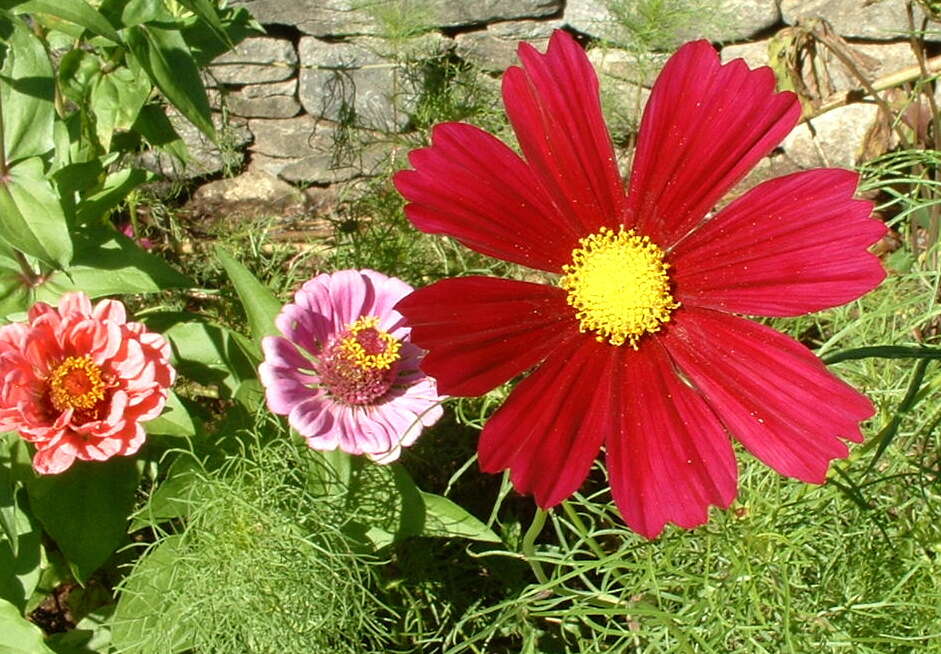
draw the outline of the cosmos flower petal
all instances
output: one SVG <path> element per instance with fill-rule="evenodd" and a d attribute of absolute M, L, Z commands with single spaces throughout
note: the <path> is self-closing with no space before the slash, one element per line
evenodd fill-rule
<path fill-rule="evenodd" d="M 520 157 L 498 139 L 471 125 L 456 123 L 444 123 L 433 128 L 431 147 L 413 151 L 409 158 L 414 170 L 401 171 L 394 176 L 395 186 L 410 203 L 405 208 L 406 215 L 417 228 L 425 232 L 449 235 L 478 252 L 523 265 L 552 272 L 559 272 L 578 236 L 540 189 L 537 177 Z"/>
<path fill-rule="evenodd" d="M 687 377 L 701 392 L 732 435 L 759 459 L 782 474 L 811 483 L 824 483 L 830 460 L 847 456 L 848 450 L 842 439 L 862 442 L 858 423 L 872 416 L 875 410 L 869 400 L 830 373 L 808 349 L 793 339 L 770 328 L 748 320 L 709 310 L 687 309 L 677 312 L 675 322 L 662 338 L 672 358 Z"/>
<path fill-rule="evenodd" d="M 584 481 L 607 433 L 613 429 L 618 411 L 613 390 L 614 370 L 618 360 L 618 351 L 585 336 L 556 350 L 539 368 L 517 385 L 501 408 L 489 419 L 481 435 L 478 449 L 480 468 L 486 472 L 496 472 L 509 467 L 514 486 L 520 493 L 532 493 L 538 505 L 544 508 L 554 506 L 573 493 Z"/>
<path fill-rule="evenodd" d="M 412 341 L 430 352 L 425 357 L 421 369 L 436 379 L 441 392 L 451 395 L 477 395 L 486 392 L 537 364 L 562 343 L 577 335 L 577 326 L 561 289 L 539 284 L 479 276 L 443 280 L 414 292 L 395 306 L 406 318 L 412 329 Z"/>
<path fill-rule="evenodd" d="M 756 187 L 720 212 L 676 247 L 672 254 L 675 270 L 676 297 L 681 303 L 731 312 L 768 316 L 794 316 L 844 304 L 875 288 L 886 276 L 879 259 L 867 251 L 887 230 L 882 222 L 870 218 L 870 202 L 853 199 L 858 179 L 858 174 L 846 170 L 821 169 L 802 172 L 768 181 Z"/>
<path fill-rule="evenodd" d="M 741 59 L 721 66 L 717 53 L 707 41 L 698 41 L 683 45 L 667 63 L 656 82 L 642 118 L 629 186 L 628 203 L 628 223 L 666 249 L 691 230 L 755 164 L 781 142 L 800 117 L 801 109 L 796 96 L 789 92 L 776 93 L 774 75 L 770 68 L 749 69 Z"/>
<path fill-rule="evenodd" d="M 507 113 L 527 162 L 540 179 L 544 190 L 580 237 L 595 232 L 602 225 L 616 227 L 624 211 L 625 196 L 611 141 L 601 109 L 598 79 L 583 49 L 565 32 L 558 30 L 552 35 L 546 54 L 541 54 L 529 44 L 521 43 L 518 52 L 522 67 L 510 67 L 503 77 L 503 96 Z"/>
<path fill-rule="evenodd" d="M 613 497 L 624 519 L 631 528 L 647 538 L 656 538 L 668 521 L 687 529 L 706 523 L 710 504 L 726 508 L 737 495 L 737 467 L 730 438 L 712 410 L 699 395 L 676 376 L 666 353 L 654 340 L 638 351 L 626 350 L 615 391 L 620 394 L 620 424 L 606 439 L 606 458 Z"/>

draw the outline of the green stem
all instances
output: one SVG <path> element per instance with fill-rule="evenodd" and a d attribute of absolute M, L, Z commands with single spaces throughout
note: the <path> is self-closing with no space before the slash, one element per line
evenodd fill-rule
<path fill-rule="evenodd" d="M 521 548 L 523 554 L 540 584 L 546 584 L 548 579 L 543 570 L 540 562 L 535 559 L 535 540 L 541 532 L 544 526 L 549 511 L 537 507 L 532 521 L 523 539 Z"/>
<path fill-rule="evenodd" d="M 920 359 L 941 359 L 941 348 L 922 346 L 901 346 L 886 345 L 882 346 L 870 346 L 839 351 L 822 357 L 821 360 L 827 365 L 849 360 L 855 360 L 867 358 L 903 359 L 907 358 Z"/>
<path fill-rule="evenodd" d="M 572 505 L 567 501 L 563 501 L 562 505 L 565 512 L 571 523 L 575 526 L 576 530 L 581 538 L 589 547 L 598 559 L 605 558 L 605 552 L 598 542 L 590 535 L 584 523 Z"/>

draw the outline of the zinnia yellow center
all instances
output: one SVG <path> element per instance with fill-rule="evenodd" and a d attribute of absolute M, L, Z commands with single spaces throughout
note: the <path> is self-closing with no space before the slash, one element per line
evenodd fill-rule
<path fill-rule="evenodd" d="M 615 346 L 628 343 L 636 350 L 638 341 L 644 334 L 658 331 L 663 323 L 669 321 L 672 311 L 679 306 L 670 293 L 669 264 L 665 263 L 663 251 L 646 236 L 640 237 L 632 230 L 621 230 L 617 232 L 604 227 L 597 233 L 579 240 L 580 247 L 572 251 L 572 264 L 563 266 L 564 275 L 558 284 L 568 293 L 567 302 L 575 309 L 581 332 L 594 331 L 598 341 L 607 341 Z"/>
<path fill-rule="evenodd" d="M 89 355 L 78 357 L 70 356 L 60 363 L 52 372 L 48 379 L 50 398 L 55 410 L 62 411 L 69 409 L 87 410 L 94 408 L 105 396 L 106 384 L 102 377 L 102 371 L 92 360 Z"/>
<path fill-rule="evenodd" d="M 339 344 L 339 350 L 347 361 L 364 370 L 387 370 L 398 361 L 401 343 L 387 332 L 378 329 L 378 318 L 374 316 L 363 316 L 345 328 L 346 334 Z"/>

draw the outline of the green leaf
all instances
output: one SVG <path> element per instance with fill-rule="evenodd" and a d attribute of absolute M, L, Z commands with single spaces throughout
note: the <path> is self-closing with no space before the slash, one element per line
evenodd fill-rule
<path fill-rule="evenodd" d="M 54 103 L 54 80 L 52 67 L 42 43 L 20 19 L 13 19 L 14 29 L 8 41 L 9 48 L 0 71 L 0 107 L 2 111 L 4 151 L 8 165 L 19 160 L 44 154 L 53 148 Z"/>
<path fill-rule="evenodd" d="M 188 410 L 182 403 L 176 393 L 170 392 L 165 408 L 162 414 L 156 418 L 143 424 L 149 434 L 156 434 L 181 437 L 190 437 L 196 435 L 196 428 Z"/>
<path fill-rule="evenodd" d="M 121 39 L 109 21 L 100 13 L 83 0 L 27 0 L 26 2 L 18 3 L 15 9 L 15 13 L 46 13 L 76 24 L 98 35 L 120 44 Z M 0 4 L 5 7 L 10 4 L 8 0 Z"/>
<path fill-rule="evenodd" d="M 215 36 L 224 44 L 230 48 L 234 47 L 221 20 L 219 13 L 214 3 L 209 0 L 178 0 L 182 5 L 194 13 L 201 21 L 207 25 Z"/>
<path fill-rule="evenodd" d="M 149 144 L 162 150 L 182 161 L 186 161 L 189 157 L 187 147 L 170 122 L 164 110 L 163 106 L 155 104 L 148 104 L 143 107 L 132 128 L 136 132 L 142 135 Z"/>
<path fill-rule="evenodd" d="M 212 141 L 216 140 L 208 99 L 197 67 L 187 45 L 178 31 L 165 29 L 149 25 L 138 25 L 127 30 L 127 42 L 133 54 L 153 82 L 176 109 Z"/>
<path fill-rule="evenodd" d="M 77 207 L 77 223 L 82 224 L 90 224 L 98 222 L 105 217 L 124 200 L 131 191 L 145 183 L 152 181 L 155 176 L 147 170 L 133 168 L 127 168 L 108 175 L 101 190 L 81 200 Z"/>
<path fill-rule="evenodd" d="M 501 539 L 481 521 L 449 499 L 432 493 L 421 492 L 425 509 L 425 521 L 422 536 L 458 537 L 487 542 L 500 543 Z"/>
<path fill-rule="evenodd" d="M 147 645 L 152 642 L 153 629 L 159 615 L 166 609 L 165 597 L 173 588 L 174 573 L 177 561 L 186 556 L 186 550 L 181 536 L 173 535 L 164 539 L 139 560 L 134 570 L 127 579 L 127 583 L 121 588 L 120 598 L 112 620 L 112 644 L 115 649 L 125 654 L 141 654 L 152 651 Z M 167 648 L 167 653 L 187 650 L 189 643 L 179 642 Z"/>
<path fill-rule="evenodd" d="M 9 176 L 5 183 L 0 179 L 0 238 L 10 246 L 37 258 L 51 266 L 66 267 L 72 258 L 73 247 L 66 220 L 57 194 L 50 180 L 45 177 L 41 159 L 32 158 L 20 162 L 9 171 Z"/>
<path fill-rule="evenodd" d="M 42 630 L 22 617 L 16 606 L 0 598 L 0 654 L 56 654 L 53 650 L 46 646 Z"/>
<path fill-rule="evenodd" d="M 110 229 L 103 229 L 95 233 L 76 236 L 77 252 L 68 273 L 56 272 L 49 276 L 44 283 L 36 287 L 36 298 L 54 304 L 65 291 L 82 290 L 92 298 L 109 295 L 136 293 L 152 293 L 171 288 L 185 288 L 195 286 L 194 282 L 174 269 L 160 257 L 149 253 L 138 246 L 129 238 Z"/>
<path fill-rule="evenodd" d="M 100 12 L 115 26 L 121 28 L 129 27 L 147 22 L 160 21 L 172 21 L 174 17 L 168 12 L 162 0 L 105 0 L 101 3 Z"/>
<path fill-rule="evenodd" d="M 260 344 L 261 338 L 271 335 L 277 336 L 279 333 L 275 326 L 275 320 L 281 308 L 281 303 L 269 289 L 258 281 L 255 277 L 246 267 L 236 260 L 222 248 L 217 245 L 215 252 L 235 287 L 247 315 L 250 328 L 255 341 Z"/>
<path fill-rule="evenodd" d="M 425 514 L 422 494 L 406 470 L 399 464 L 379 465 L 366 460 L 362 456 L 351 459 L 352 467 L 346 504 L 352 519 L 347 529 L 351 536 L 363 542 L 370 542 L 377 550 L 403 538 L 420 535 L 424 528 Z"/>
<path fill-rule="evenodd" d="M 114 131 L 128 129 L 137 119 L 138 114 L 150 95 L 152 87 L 148 79 L 134 74 L 129 68 L 117 68 L 113 71 L 98 76 L 91 90 L 89 100 L 91 108 L 95 115 L 95 130 L 102 147 L 106 151 L 110 149 L 112 135 Z"/>
<path fill-rule="evenodd" d="M 131 533 L 147 526 L 157 526 L 170 520 L 187 517 L 194 503 L 199 501 L 198 491 L 203 487 L 199 482 L 205 478 L 200 476 L 203 469 L 194 457 L 184 453 L 176 458 L 167 473 L 167 479 L 159 484 L 156 489 L 150 496 L 145 506 L 136 513 L 128 530 Z"/>
<path fill-rule="evenodd" d="M 85 580 L 106 561 L 113 552 L 125 542 L 128 517 L 133 506 L 139 478 L 136 462 L 133 458 L 119 456 L 103 462 L 76 461 L 69 469 L 59 475 L 37 476 L 27 482 L 30 505 L 46 531 L 53 539 L 72 566 L 77 578 L 81 581 Z"/>
<path fill-rule="evenodd" d="M 33 593 L 40 579 L 42 558 L 42 533 L 38 523 L 22 507 L 27 504 L 24 490 L 20 489 L 9 496 L 10 505 L 0 506 L 0 510 L 12 509 L 15 535 L 11 538 L 9 534 L 0 534 L 0 598 L 9 601 L 22 610 Z"/>
<path fill-rule="evenodd" d="M 30 304 L 30 298 L 29 287 L 19 270 L 14 267 L 0 263 L 0 324 L 4 321 L 5 317 L 11 314 L 25 312 Z"/>
<path fill-rule="evenodd" d="M 192 316 L 185 314 L 148 315 L 146 322 L 151 329 L 162 333 L 170 342 L 174 351 L 174 364 L 181 375 L 205 386 L 218 385 L 224 396 L 231 397 L 237 392 L 242 382 L 256 377 L 254 366 L 246 357 L 230 331 L 224 328 L 206 323 L 188 321 Z"/>

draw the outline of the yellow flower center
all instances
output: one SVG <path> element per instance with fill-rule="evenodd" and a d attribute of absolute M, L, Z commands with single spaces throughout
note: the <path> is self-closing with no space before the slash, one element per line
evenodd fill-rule
<path fill-rule="evenodd" d="M 339 350 L 347 361 L 364 370 L 388 370 L 399 358 L 400 342 L 385 331 L 378 329 L 379 318 L 372 316 L 363 316 L 346 327 L 344 337 L 339 344 Z"/>
<path fill-rule="evenodd" d="M 60 363 L 52 372 L 48 379 L 50 398 L 52 403 L 56 410 L 61 411 L 68 409 L 87 410 L 92 409 L 105 398 L 105 390 L 107 385 L 103 379 L 101 370 L 88 355 L 79 357 L 70 356 Z"/>
<path fill-rule="evenodd" d="M 663 323 L 669 321 L 672 311 L 679 306 L 670 293 L 669 264 L 665 263 L 663 251 L 646 236 L 640 237 L 632 230 L 614 230 L 603 228 L 597 233 L 579 240 L 580 247 L 572 251 L 572 264 L 563 266 L 564 276 L 559 280 L 560 287 L 567 291 L 567 302 L 575 309 L 581 332 L 594 331 L 599 342 L 606 340 L 613 345 L 628 343 L 636 350 L 641 335 L 658 331 Z"/>

